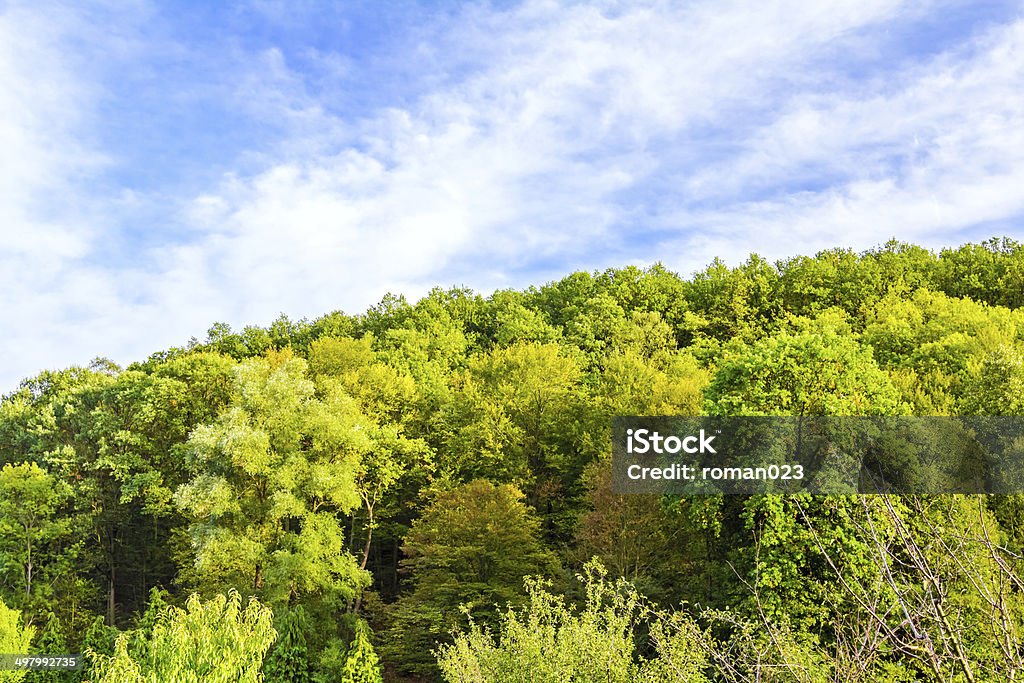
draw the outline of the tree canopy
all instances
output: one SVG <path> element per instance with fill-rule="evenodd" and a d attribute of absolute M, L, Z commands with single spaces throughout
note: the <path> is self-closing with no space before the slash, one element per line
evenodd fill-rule
<path fill-rule="evenodd" d="M 83 671 L 0 673 L 29 681 L 185 680 L 200 670 L 231 681 L 446 680 L 572 680 L 1001 681 L 1024 669 L 1024 507 L 1020 497 L 623 496 L 612 491 L 609 465 L 611 418 L 617 415 L 1018 415 L 1024 405 L 1024 246 L 1008 237 L 934 251 L 894 240 L 862 253 L 837 248 L 772 262 L 756 254 L 731 264 L 719 259 L 685 277 L 658 265 L 570 273 L 555 282 L 482 294 L 463 287 L 435 288 L 417 302 L 392 294 L 360 314 L 333 311 L 313 320 L 280 317 L 264 327 L 212 324 L 206 337 L 122 367 L 106 359 L 29 377 L 0 401 L 0 600 L 0 650 L 95 652 Z M 222 667 L 197 663 L 214 641 L 226 648 Z"/>

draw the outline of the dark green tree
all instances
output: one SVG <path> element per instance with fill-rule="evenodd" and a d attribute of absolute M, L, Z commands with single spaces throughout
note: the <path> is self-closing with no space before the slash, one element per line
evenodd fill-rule
<path fill-rule="evenodd" d="M 303 608 L 301 605 L 292 608 L 281 608 L 275 620 L 275 626 L 278 636 L 264 663 L 263 670 L 265 683 L 309 683 L 311 678 L 310 655 L 305 633 L 310 627 Z"/>
<path fill-rule="evenodd" d="M 521 583 L 522 576 L 537 575 L 550 576 L 559 574 L 558 563 L 554 555 L 542 547 L 538 539 L 539 521 L 522 501 L 523 495 L 511 485 L 495 485 L 483 480 L 476 480 L 452 490 L 439 492 L 412 527 L 405 541 L 403 566 L 408 573 L 411 590 L 394 604 L 390 612 L 392 625 L 384 638 L 384 650 L 393 664 L 406 671 L 430 675 L 435 671 L 431 652 L 460 621 L 460 609 L 483 610 L 486 615 L 494 605 L 519 604 L 525 597 Z"/>

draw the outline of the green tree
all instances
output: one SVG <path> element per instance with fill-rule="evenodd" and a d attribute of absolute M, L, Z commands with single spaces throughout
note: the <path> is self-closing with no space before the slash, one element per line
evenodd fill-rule
<path fill-rule="evenodd" d="M 645 311 L 658 314 L 660 318 L 676 329 L 683 328 L 688 310 L 686 296 L 686 284 L 678 274 L 668 270 L 660 263 L 642 270 L 634 266 L 629 266 L 619 269 L 609 269 L 596 278 L 596 284 L 615 299 L 618 304 L 628 313 Z M 681 336 L 677 341 L 684 342 Z"/>
<path fill-rule="evenodd" d="M 382 683 L 383 680 L 379 664 L 379 660 L 373 648 L 370 638 L 370 631 L 364 620 L 359 619 L 356 623 L 355 635 L 349 647 L 341 677 L 341 683 Z"/>
<path fill-rule="evenodd" d="M 706 394 L 707 408 L 714 415 L 792 415 L 796 416 L 897 414 L 901 409 L 899 396 L 888 375 L 876 365 L 870 349 L 859 344 L 855 339 L 828 331 L 814 331 L 795 334 L 781 333 L 744 346 L 723 361 L 709 384 Z"/>
<path fill-rule="evenodd" d="M 679 506 L 654 494 L 616 494 L 612 489 L 611 459 L 603 458 L 591 464 L 585 476 L 588 486 L 587 498 L 588 508 L 581 516 L 576 531 L 575 555 L 580 561 L 597 557 L 613 576 L 624 578 L 648 596 L 663 603 L 672 603 L 684 598 L 693 600 L 705 599 L 700 573 L 705 569 L 705 536 L 689 516 L 682 514 Z"/>
<path fill-rule="evenodd" d="M 460 606 L 486 610 L 496 604 L 520 603 L 524 597 L 520 581 L 524 575 L 557 575 L 559 565 L 554 555 L 542 547 L 538 540 L 539 522 L 522 500 L 522 494 L 510 485 L 495 485 L 483 480 L 476 480 L 452 490 L 439 492 L 412 527 L 405 541 L 403 566 L 409 575 L 411 590 L 394 604 L 391 610 L 392 626 L 384 640 L 390 661 L 409 672 L 433 673 L 433 663 L 429 653 L 458 622 Z"/>
<path fill-rule="evenodd" d="M 72 526 L 81 543 L 70 543 L 54 548 L 56 554 L 44 563 L 52 574 L 44 582 L 34 581 L 33 592 L 45 600 L 49 585 L 62 596 L 62 600 L 38 606 L 41 611 L 55 611 L 74 631 L 86 628 L 93 616 L 88 611 L 98 606 L 96 601 L 106 572 L 103 542 L 108 525 L 104 523 L 120 511 L 119 494 L 116 484 L 104 469 L 96 466 L 97 445 L 91 437 L 91 414 L 101 395 L 114 380 L 109 374 L 82 368 L 71 368 L 58 372 L 45 372 L 24 382 L 16 394 L 5 401 L 4 419 L 13 421 L 9 439 L 0 448 L 0 460 L 10 463 L 36 462 L 64 486 L 70 486 L 72 492 L 66 509 L 61 511 L 63 520 Z M 11 588 L 25 597 L 24 576 Z M 22 572 L 14 562 L 5 566 L 8 581 L 12 570 L 17 574 Z"/>
<path fill-rule="evenodd" d="M 62 623 L 53 612 L 46 614 L 45 625 L 36 639 L 33 652 L 41 654 L 62 654 L 71 652 Z M 29 672 L 25 679 L 29 683 L 71 683 L 81 680 L 81 670 L 75 671 L 52 671 L 39 670 Z"/>
<path fill-rule="evenodd" d="M 969 384 L 969 389 L 961 402 L 966 413 L 976 415 L 1021 415 L 1024 410 L 1024 359 L 1019 351 L 1011 346 L 1001 346 L 987 354 L 978 373 Z"/>
<path fill-rule="evenodd" d="M 197 391 L 206 409 L 216 410 L 215 392 L 205 394 L 206 382 L 189 383 L 170 374 L 154 373 L 154 368 L 168 366 L 183 367 L 188 356 L 178 354 L 165 361 L 147 362 L 146 366 L 122 372 L 103 362 L 90 369 L 43 375 L 28 382 L 22 395 L 31 398 L 31 424 L 24 425 L 32 438 L 23 443 L 21 452 L 13 459 L 37 461 L 57 480 L 56 490 L 71 489 L 61 513 L 62 522 L 71 526 L 80 542 L 61 544 L 57 561 L 48 563 L 52 573 L 46 587 L 64 598 L 48 606 L 68 625 L 70 632 L 81 633 L 91 619 L 85 608 L 92 609 L 98 592 L 106 593 L 106 615 L 108 624 L 143 606 L 151 585 L 171 581 L 175 573 L 168 548 L 175 513 L 171 503 L 171 491 L 184 479 L 180 447 L 202 410 L 188 399 L 189 391 Z"/>
<path fill-rule="evenodd" d="M 918 414 L 955 414 L 964 409 L 964 403 L 970 404 L 973 385 L 985 360 L 1002 348 L 1013 348 L 1024 329 L 1024 311 L 1007 309 L 966 299 L 957 299 L 938 292 L 920 289 L 907 299 L 888 295 L 866 313 L 862 342 L 872 348 L 879 363 L 898 377 L 905 400 L 911 403 Z"/>
<path fill-rule="evenodd" d="M 555 341 L 560 337 L 560 331 L 549 323 L 542 313 L 530 307 L 528 299 L 523 293 L 510 290 L 499 290 L 490 297 L 484 310 L 480 326 L 480 334 L 495 346 L 504 347 L 520 342 L 530 342 L 543 343 Z"/>
<path fill-rule="evenodd" d="M 373 335 L 369 333 L 360 339 L 327 337 L 316 340 L 310 346 L 308 354 L 310 372 L 315 377 L 325 376 L 338 377 L 343 376 L 372 364 L 375 360 L 375 355 L 372 347 Z"/>
<path fill-rule="evenodd" d="M 351 598 L 368 580 L 346 549 L 337 514 L 351 511 L 360 502 L 354 481 L 361 457 L 372 445 L 362 427 L 364 421 L 353 400 L 338 390 L 316 399 L 312 382 L 306 378 L 306 362 L 283 353 L 240 363 L 235 372 L 235 401 L 213 424 L 196 428 L 189 441 L 195 477 L 175 494 L 178 505 L 191 518 L 190 533 L 195 554 L 193 579 L 203 586 L 219 590 L 234 588 L 255 591 L 272 603 L 288 602 L 310 594 L 332 594 L 343 599 Z"/>
<path fill-rule="evenodd" d="M 129 634 L 122 634 L 117 640 L 113 657 L 90 652 L 97 683 L 162 683 L 170 681 L 177 683 L 259 683 L 262 679 L 261 669 L 264 656 L 276 637 L 271 610 L 252 598 L 244 608 L 238 593 L 232 592 L 227 596 L 221 595 L 202 603 L 196 595 L 191 596 L 183 609 L 170 607 L 154 627 L 140 654 L 133 657 L 128 648 Z"/>
<path fill-rule="evenodd" d="M 360 564 L 360 569 L 365 569 L 368 561 L 374 532 L 378 525 L 378 521 L 375 515 L 382 500 L 406 473 L 414 467 L 422 467 L 431 460 L 429 450 L 422 441 L 405 439 L 396 427 L 378 428 L 372 430 L 373 447 L 362 458 L 356 476 L 356 489 L 366 514 L 366 537 Z"/>
<path fill-rule="evenodd" d="M 831 308 L 838 308 L 855 315 L 863 307 L 876 301 L 891 283 L 881 279 L 875 259 L 862 257 L 848 249 L 829 249 L 818 253 L 813 257 L 800 256 L 779 262 L 780 279 L 779 283 L 780 295 L 786 310 L 793 314 L 815 316 Z"/>
<path fill-rule="evenodd" d="M 305 633 L 309 626 L 303 607 L 299 605 L 293 608 L 282 608 L 276 616 L 275 625 L 278 637 L 264 663 L 263 670 L 266 683 L 308 683 L 311 679 L 310 655 Z"/>
<path fill-rule="evenodd" d="M 776 268 L 755 253 L 740 268 L 730 269 L 717 257 L 704 271 L 696 274 L 685 286 L 690 318 L 684 317 L 680 324 L 691 338 L 696 330 L 719 341 L 737 337 L 747 339 L 759 336 L 773 327 L 781 311 L 778 300 L 779 274 Z"/>
<path fill-rule="evenodd" d="M 564 325 L 565 341 L 574 344 L 584 352 L 592 364 L 599 365 L 600 358 L 612 350 L 617 340 L 624 336 L 628 323 L 626 313 L 613 297 L 604 293 L 599 293 L 575 306 L 568 314 Z"/>
<path fill-rule="evenodd" d="M 71 530 L 70 522 L 57 514 L 60 507 L 70 494 L 69 487 L 49 474 L 35 463 L 22 463 L 17 465 L 7 464 L 0 471 L 0 548 L 5 561 L 0 566 L 7 584 L 19 586 L 25 603 L 29 603 L 33 595 L 33 581 L 38 576 L 46 576 L 45 560 L 53 558 L 53 554 L 42 551 L 49 545 L 61 542 L 69 537 Z M 11 581 L 11 572 L 18 578 Z"/>
<path fill-rule="evenodd" d="M 715 654 L 727 651 L 728 645 L 715 639 L 686 612 L 658 610 L 624 580 L 609 581 L 602 565 L 594 561 L 586 565 L 580 578 L 586 597 L 580 608 L 566 604 L 565 599 L 550 592 L 550 584 L 530 577 L 525 581 L 530 601 L 520 609 L 509 607 L 500 614 L 495 631 L 474 622 L 450 644 L 442 645 L 436 652 L 444 680 L 450 683 L 516 683 L 526 680 L 537 683 L 559 683 L 563 681 L 591 681 L 605 683 L 706 683 L 710 680 L 739 681 L 811 680 L 772 675 L 781 670 L 776 657 L 764 656 L 764 666 L 747 678 L 740 662 L 727 656 L 715 661 Z M 789 649 L 789 643 L 776 642 Z"/>
<path fill-rule="evenodd" d="M 559 683 L 563 681 L 600 681 L 604 683 L 630 683 L 640 679 L 636 658 L 635 630 L 640 619 L 641 606 L 637 594 L 624 583 L 609 584 L 599 566 L 591 565 L 588 569 L 586 603 L 577 615 L 562 599 L 549 592 L 549 583 L 527 577 L 526 586 L 529 602 L 519 610 L 509 607 L 499 615 L 497 640 L 480 624 L 471 621 L 467 632 L 457 637 L 454 643 L 441 645 L 437 652 L 439 666 L 445 680 L 451 683 L 506 683 L 524 680 L 524 673 L 529 671 L 529 680 L 538 683 Z"/>
<path fill-rule="evenodd" d="M 1024 304 L 1024 297 L 1021 293 L 1024 288 L 1024 245 L 1008 237 L 990 239 L 978 244 L 967 244 L 957 248 L 942 249 L 936 270 L 936 282 L 941 290 L 953 296 L 967 298 L 977 301 L 1016 308 Z"/>
<path fill-rule="evenodd" d="M 452 407 L 450 431 L 445 451 L 459 460 L 440 463 L 465 477 L 484 476 L 497 481 L 513 482 L 527 486 L 565 469 L 560 461 L 571 445 L 574 411 L 578 404 L 579 388 L 582 372 L 574 357 L 557 344 L 520 343 L 507 348 L 500 348 L 472 359 L 466 373 L 457 379 L 459 394 Z"/>
<path fill-rule="evenodd" d="M 0 652 L 7 654 L 30 654 L 30 645 L 35 633 L 34 627 L 23 623 L 20 611 L 9 608 L 0 599 Z M 24 670 L 0 670 L 0 683 L 17 683 L 23 680 L 28 672 Z"/>
<path fill-rule="evenodd" d="M 595 387 L 595 398 L 604 410 L 606 419 L 616 415 L 697 415 L 701 413 L 704 390 L 709 380 L 709 374 L 692 356 L 685 352 L 671 353 L 656 359 L 645 359 L 630 348 L 609 357 Z"/>

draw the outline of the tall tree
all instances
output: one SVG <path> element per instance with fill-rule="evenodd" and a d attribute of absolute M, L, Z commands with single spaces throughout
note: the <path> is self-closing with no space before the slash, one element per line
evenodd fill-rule
<path fill-rule="evenodd" d="M 706 391 L 707 408 L 715 415 L 792 415 L 796 416 L 831 415 L 893 414 L 902 409 L 897 392 L 888 375 L 877 366 L 869 348 L 859 345 L 855 339 L 825 330 L 794 334 L 782 333 L 739 348 L 733 355 L 722 362 Z"/>
<path fill-rule="evenodd" d="M 521 583 L 522 577 L 530 575 L 550 576 L 559 572 L 556 557 L 542 547 L 538 539 L 539 523 L 532 511 L 522 502 L 522 494 L 510 485 L 495 485 L 483 480 L 477 480 L 448 491 L 440 492 L 413 525 L 403 548 L 406 554 L 403 565 L 408 572 L 412 590 L 393 605 L 392 626 L 384 640 L 392 662 L 405 670 L 422 673 L 434 672 L 430 652 L 459 621 L 460 605 L 489 610 L 493 605 L 518 604 L 525 598 Z"/>
<path fill-rule="evenodd" d="M 294 601 L 305 595 L 331 593 L 351 599 L 368 580 L 344 545 L 344 535 L 338 518 L 359 504 L 355 478 L 362 456 L 371 446 L 362 424 L 362 417 L 353 399 L 336 390 L 322 399 L 315 397 L 313 384 L 306 376 L 306 362 L 285 352 L 242 362 L 235 370 L 235 399 L 214 423 L 196 428 L 189 440 L 194 479 L 177 490 L 176 502 L 191 519 L 190 532 L 196 559 L 190 576 L 201 586 L 217 589 L 235 588 L 254 592 L 273 603 Z"/>
<path fill-rule="evenodd" d="M 357 620 L 356 625 L 356 631 L 347 654 L 340 683 L 382 683 L 382 677 L 378 658 L 371 643 L 369 628 L 363 620 Z"/>
<path fill-rule="evenodd" d="M 69 520 L 58 514 L 60 507 L 70 494 L 69 486 L 54 478 L 35 463 L 22 463 L 17 465 L 7 464 L 0 471 L 0 556 L 7 560 L 0 565 L 0 573 L 5 579 L 4 583 L 18 585 L 25 604 L 32 604 L 34 581 L 38 575 L 46 577 L 47 562 L 55 562 L 52 546 L 68 539 L 72 530 Z M 15 568 L 16 579 L 12 581 L 10 575 Z"/>

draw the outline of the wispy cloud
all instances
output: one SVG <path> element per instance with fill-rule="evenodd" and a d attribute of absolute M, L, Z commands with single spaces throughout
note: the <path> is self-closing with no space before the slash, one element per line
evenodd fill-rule
<path fill-rule="evenodd" d="M 955 4 L 917 5 L 911 13 L 896 1 L 737 3 L 560 3 L 538 0 L 502 9 L 473 4 L 448 14 L 410 13 L 416 19 L 367 38 L 337 16 L 339 41 L 302 40 L 311 23 L 294 20 L 269 39 L 233 13 L 219 32 L 240 32 L 226 43 L 176 44 L 174 30 L 161 31 L 154 47 L 131 36 L 155 34 L 138 22 L 122 27 L 124 54 L 143 64 L 157 50 L 160 63 L 182 63 L 195 70 L 168 76 L 194 132 L 211 137 L 214 150 L 185 149 L 144 184 L 130 181 L 141 160 L 119 161 L 108 143 L 88 147 L 114 73 L 64 58 L 77 42 L 52 36 L 37 13 L 23 8 L 0 17 L 0 78 L 12 95 L 0 94 L 0 137 L 27 165 L 23 174 L 6 154 L 0 162 L 3 207 L 4 315 L 16 330 L 0 341 L 7 364 L 0 387 L 44 367 L 83 361 L 101 352 L 126 361 L 201 333 L 215 319 L 241 324 L 368 306 L 389 289 L 416 295 L 436 284 L 464 283 L 481 289 L 537 282 L 575 269 L 660 260 L 687 273 L 719 255 L 737 261 L 753 250 L 776 258 L 839 244 L 865 249 L 892 236 L 933 245 L 961 242 L 977 224 L 1020 217 L 1023 158 L 1024 23 L 1005 7 L 963 22 Z M 940 31 L 946 43 L 914 52 L 892 41 L 944 13 L 957 23 Z M 168 146 L 181 131 L 164 121 L 151 131 Z M 14 264 L 49 274 L 32 280 L 11 276 Z M 104 161 L 115 169 L 98 180 L 85 171 Z M 88 35 L 95 28 L 69 18 L 69 32 Z M 61 202 L 39 203 L 49 188 L 62 188 Z M 273 29 L 273 4 L 262 4 L 259 15 Z M 151 233 L 137 221 L 162 210 Z M 123 258 L 103 259 L 106 237 Z M 106 101 L 130 102 L 130 93 L 118 92 Z M 198 165 L 205 187 L 190 181 Z"/>
<path fill-rule="evenodd" d="M 5 333 L 0 348 L 4 363 L 0 378 L 7 389 L 20 377 L 40 367 L 71 360 L 66 350 L 87 338 L 89 323 L 102 307 L 120 303 L 108 292 L 108 275 L 91 269 L 83 262 L 100 236 L 101 228 L 79 213 L 91 200 L 75 190 L 76 180 L 88 176 L 106 162 L 102 151 L 88 146 L 89 104 L 96 99 L 96 85 L 76 79 L 71 61 L 57 47 L 83 18 L 69 15 L 58 21 L 46 11 L 11 6 L 0 15 L 0 211 L 0 286 Z"/>
<path fill-rule="evenodd" d="M 745 237 L 752 248 L 774 256 L 842 245 L 863 248 L 892 237 L 940 247 L 986 236 L 977 227 L 1024 217 L 1024 197 L 1013 189 L 1024 186 L 1024 101 L 1018 95 L 1024 85 L 1024 20 L 993 29 L 930 61 L 893 71 L 886 81 L 865 84 L 857 93 L 816 92 L 800 95 L 743 141 L 740 153 L 720 163 L 708 165 L 688 180 L 689 192 L 714 206 L 702 211 L 683 206 L 671 219 L 699 227 L 704 236 Z M 712 241 L 711 248 L 722 248 L 722 241 Z M 744 195 L 758 196 L 756 201 L 744 201 Z M 1020 222 L 1012 232 L 1024 233 Z"/>
<path fill-rule="evenodd" d="M 460 75 L 407 107 L 388 109 L 358 123 L 355 132 L 336 125 L 354 140 L 335 154 L 299 155 L 243 182 L 233 178 L 224 191 L 200 199 L 201 207 L 223 207 L 213 223 L 231 228 L 217 237 L 238 278 L 254 273 L 255 308 L 275 299 L 265 292 L 287 273 L 291 281 L 324 282 L 321 296 L 291 289 L 312 310 L 322 309 L 344 282 L 358 303 L 385 287 L 419 288 L 452 272 L 483 286 L 498 283 L 509 268 L 527 269 L 537 256 L 588 264 L 599 243 L 623 241 L 623 214 L 616 195 L 643 184 L 665 164 L 657 147 L 664 141 L 685 146 L 684 136 L 725 112 L 754 109 L 766 95 L 764 79 L 777 82 L 841 33 L 887 19 L 895 10 L 893 3 L 858 3 L 802 14 L 796 4 L 751 13 L 748 7 L 706 6 L 684 11 L 655 6 L 616 12 L 593 6 L 561 7 L 551 3 L 533 3 L 502 13 L 468 12 L 429 51 L 428 62 L 447 52 Z M 282 80 L 282 65 L 276 59 L 272 79 Z M 253 316 L 266 317 L 267 310 L 250 310 Z"/>

